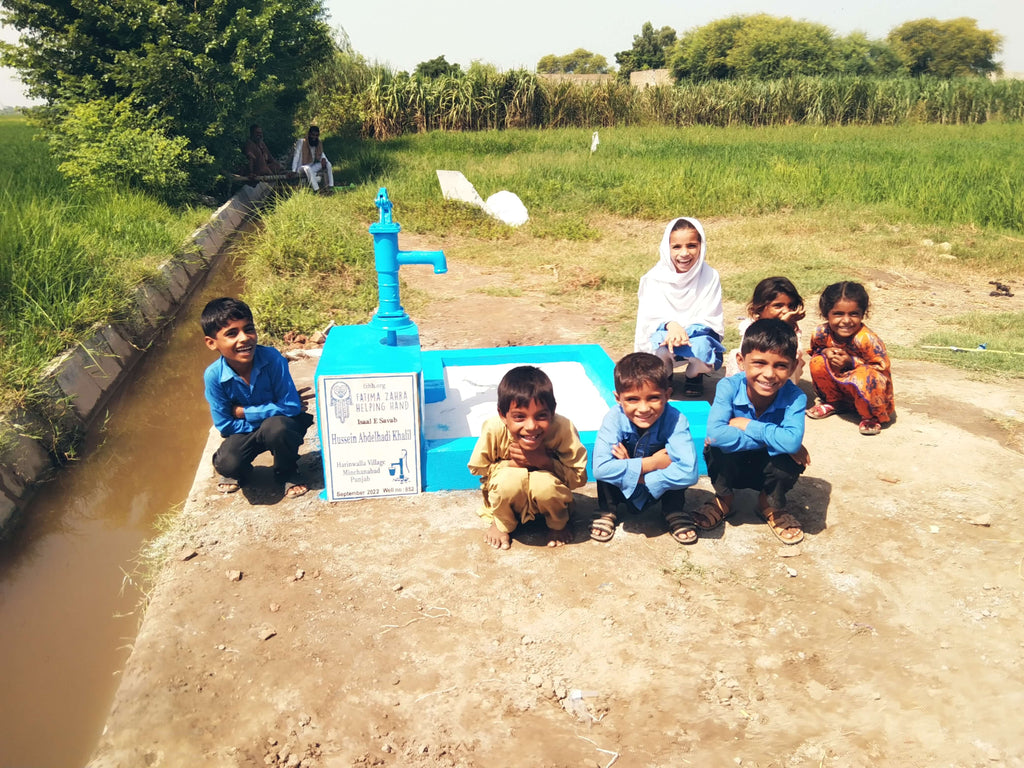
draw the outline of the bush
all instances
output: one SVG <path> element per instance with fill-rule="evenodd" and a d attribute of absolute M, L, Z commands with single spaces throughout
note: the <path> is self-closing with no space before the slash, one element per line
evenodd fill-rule
<path fill-rule="evenodd" d="M 171 136 L 162 130 L 154 114 L 137 110 L 129 100 L 100 99 L 76 104 L 59 115 L 50 138 L 51 149 L 59 164 L 59 169 L 73 187 L 86 189 L 119 188 L 132 187 L 166 200 L 180 200 L 188 189 L 191 173 L 196 169 L 209 164 L 211 159 L 204 149 L 191 150 L 187 139 L 180 136 Z"/>

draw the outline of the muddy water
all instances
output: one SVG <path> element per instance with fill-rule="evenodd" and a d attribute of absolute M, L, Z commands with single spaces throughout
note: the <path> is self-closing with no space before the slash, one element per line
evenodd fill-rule
<path fill-rule="evenodd" d="M 142 596 L 135 582 L 135 560 L 141 544 L 153 534 L 157 518 L 185 501 L 210 427 L 210 416 L 203 397 L 202 372 L 214 356 L 204 345 L 196 318 L 208 299 L 237 293 L 229 257 L 223 259 L 189 306 L 184 308 L 170 333 L 149 352 L 109 410 L 109 418 L 79 462 L 72 464 L 39 493 L 24 518 L 25 522 L 0 549 L 0 767 L 60 768 L 84 765 L 99 738 L 140 618 L 137 608 Z"/>

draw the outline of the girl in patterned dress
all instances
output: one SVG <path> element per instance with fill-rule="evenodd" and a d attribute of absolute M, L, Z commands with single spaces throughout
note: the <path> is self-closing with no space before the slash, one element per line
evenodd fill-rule
<path fill-rule="evenodd" d="M 806 411 L 809 418 L 820 419 L 842 410 L 855 409 L 861 418 L 859 430 L 862 435 L 877 435 L 894 415 L 894 399 L 889 356 L 882 340 L 862 323 L 870 305 L 868 295 L 862 284 L 844 281 L 830 285 L 821 294 L 818 307 L 826 321 L 816 329 L 811 340 L 809 365 L 811 377 L 817 391 L 819 403 Z"/>

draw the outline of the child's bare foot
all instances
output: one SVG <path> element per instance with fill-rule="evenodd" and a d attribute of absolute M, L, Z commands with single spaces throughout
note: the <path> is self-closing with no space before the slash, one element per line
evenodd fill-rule
<path fill-rule="evenodd" d="M 292 499 L 300 497 L 306 494 L 309 489 L 304 483 L 295 481 L 290 481 L 285 483 L 285 496 Z"/>
<path fill-rule="evenodd" d="M 511 542 L 511 538 L 509 533 L 501 531 L 497 528 L 495 523 L 492 522 L 484 537 L 485 542 L 493 548 L 498 549 L 506 550 L 510 549 Z"/>
<path fill-rule="evenodd" d="M 558 547 L 573 541 L 573 533 L 571 527 L 567 523 L 566 527 L 560 530 L 549 530 L 549 540 L 547 544 L 548 547 Z"/>

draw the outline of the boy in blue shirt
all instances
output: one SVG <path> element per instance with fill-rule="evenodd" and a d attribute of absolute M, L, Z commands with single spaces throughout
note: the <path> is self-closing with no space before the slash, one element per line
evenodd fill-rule
<path fill-rule="evenodd" d="M 759 490 L 759 514 L 776 537 L 785 544 L 796 544 L 804 538 L 799 521 L 786 511 L 786 496 L 809 463 L 809 456 L 802 444 L 805 421 L 806 396 L 790 379 L 798 354 L 796 335 L 790 325 L 778 319 L 762 319 L 751 324 L 745 334 L 741 348 L 741 372 L 719 382 L 710 412 L 704 454 L 716 496 L 713 501 L 705 503 L 697 514 L 697 525 L 704 531 L 718 526 L 730 514 L 736 488 Z"/>
<path fill-rule="evenodd" d="M 215 427 L 225 439 L 213 457 L 213 464 L 219 474 L 218 489 L 225 494 L 237 491 L 252 469 L 252 460 L 267 450 L 273 454 L 275 476 L 285 484 L 285 496 L 293 498 L 306 494 L 309 488 L 296 476 L 298 450 L 313 419 L 306 409 L 312 396 L 308 388 L 297 390 L 288 369 L 287 360 L 274 348 L 257 345 L 257 336 L 250 308 L 240 300 L 224 297 L 209 302 L 202 312 L 201 321 L 207 347 L 221 356 L 205 370 L 204 376 L 205 392 Z"/>
<path fill-rule="evenodd" d="M 670 372 L 658 357 L 650 353 L 638 352 L 624 356 L 614 368 L 615 397 L 618 404 L 605 417 L 598 433 L 594 450 L 594 472 L 597 483 L 600 515 L 592 521 L 591 538 L 604 543 L 613 537 L 617 520 L 614 505 L 625 502 L 632 512 L 638 513 L 659 499 L 672 537 L 683 545 L 697 542 L 697 529 L 692 516 L 684 510 L 685 490 L 698 480 L 696 453 L 686 418 L 667 402 L 671 393 Z"/>

